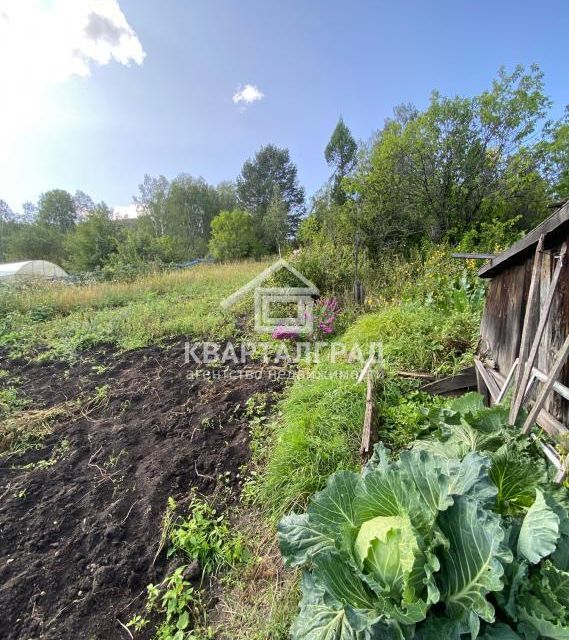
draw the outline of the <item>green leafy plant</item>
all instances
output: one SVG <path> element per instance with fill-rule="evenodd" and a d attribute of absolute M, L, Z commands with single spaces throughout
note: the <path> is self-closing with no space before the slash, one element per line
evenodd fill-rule
<path fill-rule="evenodd" d="M 149 584 L 147 588 L 148 594 L 146 608 L 148 612 L 157 611 L 165 614 L 165 618 L 158 628 L 156 636 L 157 640 L 185 640 L 190 637 L 187 631 L 190 624 L 190 613 L 199 606 L 199 597 L 189 581 L 184 579 L 184 571 L 188 568 L 184 565 L 179 567 L 159 585 Z M 135 616 L 126 626 L 133 626 L 136 630 L 144 622 L 140 616 Z"/>
<path fill-rule="evenodd" d="M 477 626 L 480 620 L 493 621 L 493 607 L 487 599 L 488 592 L 501 589 L 503 570 L 501 562 L 511 560 L 499 519 L 486 505 L 496 493 L 487 475 L 489 462 L 475 453 L 453 462 L 425 451 L 403 452 L 398 462 L 389 462 L 386 449 L 379 447 L 362 476 L 348 472 L 338 472 L 331 477 L 326 489 L 313 498 L 306 514 L 286 516 L 278 527 L 282 551 L 288 566 L 302 566 L 305 570 L 300 614 L 292 629 L 293 638 L 325 637 L 324 628 L 335 629 L 335 638 L 409 638 L 415 626 L 426 619 L 432 606 L 444 602 L 447 620 Z"/>
<path fill-rule="evenodd" d="M 179 517 L 170 525 L 169 535 L 170 545 L 168 557 L 179 551 L 183 553 L 190 559 L 198 561 L 203 575 L 214 573 L 220 568 L 232 566 L 246 560 L 246 550 L 242 537 L 232 530 L 224 515 L 220 514 L 209 504 L 197 496 L 193 496 L 189 509 L 191 513 L 190 518 L 186 519 Z"/>
<path fill-rule="evenodd" d="M 516 437 L 509 434 L 509 450 L 504 449 L 505 422 L 503 409 L 483 409 L 479 396 L 469 395 L 442 409 L 430 412 L 434 425 L 431 449 L 424 444 L 393 459 L 381 444 L 361 474 L 340 471 L 331 476 L 325 489 L 312 498 L 306 514 L 286 516 L 279 525 L 280 547 L 287 565 L 303 568 L 303 594 L 300 613 L 291 630 L 293 640 L 329 638 L 340 640 L 404 639 L 409 638 L 458 640 L 462 637 L 493 639 L 569 638 L 569 570 L 569 518 L 564 495 L 549 485 L 540 459 L 534 451 L 518 445 Z M 490 455 L 481 455 L 476 449 L 489 450 Z M 530 461 L 537 470 L 531 473 Z"/>
<path fill-rule="evenodd" d="M 484 407 L 482 396 L 471 392 L 455 400 L 448 407 L 436 408 L 424 412 L 432 431 L 430 439 L 417 441 L 413 447 L 424 449 L 445 457 L 462 457 L 469 452 L 475 451 L 486 454 L 491 460 L 489 475 L 497 490 L 495 509 L 503 515 L 518 514 L 533 504 L 536 489 L 546 482 L 547 475 L 545 462 L 538 454 L 533 442 L 516 430 L 508 427 L 508 407 L 499 405 L 491 408 Z"/>

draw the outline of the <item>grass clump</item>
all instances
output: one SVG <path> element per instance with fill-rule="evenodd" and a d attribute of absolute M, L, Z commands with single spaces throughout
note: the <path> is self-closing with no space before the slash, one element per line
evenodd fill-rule
<path fill-rule="evenodd" d="M 429 372 L 437 374 L 450 374 L 469 364 L 478 338 L 479 328 L 479 314 L 470 310 L 454 311 L 413 302 L 392 303 L 380 311 L 363 315 L 345 332 L 344 339 L 348 344 L 368 345 L 372 342 L 381 342 L 383 347 L 383 355 L 386 365 L 394 369 Z"/>
<path fill-rule="evenodd" d="M 210 623 L 215 631 L 215 637 L 221 640 L 288 640 L 290 624 L 297 612 L 299 593 L 298 574 L 292 571 L 285 571 L 278 546 L 276 532 L 273 524 L 267 521 L 262 513 L 254 509 L 242 510 L 237 525 L 247 541 L 251 560 L 245 566 L 229 573 L 224 580 L 224 588 L 220 596 L 220 600 L 214 611 L 210 613 Z"/>
<path fill-rule="evenodd" d="M 47 409 L 16 411 L 11 413 L 0 420 L 0 456 L 20 455 L 31 449 L 38 449 L 42 447 L 44 439 L 53 432 L 54 425 L 57 420 L 69 414 L 77 405 L 73 402 L 66 402 Z"/>
<path fill-rule="evenodd" d="M 355 469 L 357 465 L 357 453 L 365 408 L 365 387 L 356 381 L 357 367 L 346 363 L 321 363 L 315 371 L 315 378 L 297 379 L 288 390 L 280 406 L 281 417 L 276 423 L 273 448 L 269 455 L 260 492 L 260 502 L 265 503 L 272 516 L 277 518 L 286 511 L 303 505 L 309 495 L 322 487 L 329 474 L 338 469 Z"/>

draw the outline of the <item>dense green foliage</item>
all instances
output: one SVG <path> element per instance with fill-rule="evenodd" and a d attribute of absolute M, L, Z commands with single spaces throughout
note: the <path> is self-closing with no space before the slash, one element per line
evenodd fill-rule
<path fill-rule="evenodd" d="M 550 203 L 566 196 L 568 148 L 567 116 L 556 122 L 545 121 L 551 104 L 544 90 L 543 77 L 539 69 L 533 65 L 528 71 L 518 66 L 510 75 L 502 69 L 490 89 L 472 97 L 446 97 L 434 91 L 426 109 L 420 110 L 411 105 L 400 105 L 368 144 L 360 146 L 357 164 L 342 173 L 341 187 L 348 199 L 338 198 L 338 185 L 324 189 L 315 196 L 309 216 L 302 223 L 299 233 L 305 267 L 328 284 L 345 286 L 353 277 L 353 251 L 357 240 L 364 277 L 392 255 L 412 255 L 430 242 L 457 245 L 467 236 L 476 249 L 495 250 L 484 245 L 492 226 L 503 230 L 510 225 L 510 233 L 528 230 L 548 214 Z M 332 256 L 337 260 L 335 269 L 327 268 Z M 330 144 L 337 142 L 337 130 Z"/>
<path fill-rule="evenodd" d="M 569 579 L 569 518 L 564 494 L 549 485 L 540 456 L 526 443 L 521 444 L 506 426 L 507 408 L 483 409 L 481 397 L 473 394 L 455 401 L 450 408 L 431 413 L 433 432 L 431 439 L 394 459 L 381 444 L 361 474 L 340 471 L 331 476 L 325 489 L 313 497 L 305 514 L 285 516 L 279 527 L 282 552 L 288 565 L 304 568 L 302 609 L 290 633 L 294 639 L 334 637 L 338 640 L 362 638 L 446 638 L 563 638 L 569 633 L 565 611 L 569 601 L 564 585 Z M 450 446 L 449 438 L 455 440 L 456 447 Z"/>
<path fill-rule="evenodd" d="M 257 255 L 262 252 L 257 238 L 253 216 L 245 211 L 235 210 L 222 212 L 212 221 L 212 232 L 209 247 L 211 254 L 216 258 L 222 260 L 240 259 Z"/>

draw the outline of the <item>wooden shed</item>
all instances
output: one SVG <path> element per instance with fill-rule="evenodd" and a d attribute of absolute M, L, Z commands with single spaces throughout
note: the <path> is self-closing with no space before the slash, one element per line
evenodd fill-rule
<path fill-rule="evenodd" d="M 569 364 L 565 353 L 569 327 L 569 259 L 565 258 L 566 243 L 569 239 L 569 201 L 523 238 L 501 253 L 491 258 L 479 271 L 479 276 L 490 280 L 481 326 L 481 336 L 476 359 L 479 390 L 487 396 L 490 403 L 504 399 L 502 391 L 506 379 L 511 389 L 513 403 L 517 393 L 520 403 L 525 402 L 529 409 L 544 387 L 549 385 L 549 390 L 535 416 L 538 424 L 553 436 L 566 435 L 569 422 Z M 522 382 L 529 383 L 520 391 Z"/>

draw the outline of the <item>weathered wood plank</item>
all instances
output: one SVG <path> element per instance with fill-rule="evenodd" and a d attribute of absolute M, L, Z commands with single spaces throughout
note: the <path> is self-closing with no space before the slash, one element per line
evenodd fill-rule
<path fill-rule="evenodd" d="M 544 385 L 539 394 L 523 426 L 522 431 L 525 434 L 529 433 L 534 423 L 537 416 L 542 408 L 547 395 L 551 392 L 553 385 L 562 369 L 569 354 L 569 334 L 562 347 L 557 355 L 556 359 L 552 368 L 548 375 L 547 381 Z"/>
<path fill-rule="evenodd" d="M 553 382 L 553 390 L 564 398 L 569 400 L 569 387 L 558 381 Z M 540 382 L 545 383 L 548 377 L 546 373 L 535 367 L 532 370 L 532 375 L 540 381 Z"/>
<path fill-rule="evenodd" d="M 500 393 L 496 401 L 497 404 L 501 404 L 510 386 L 513 379 L 514 379 L 515 373 L 519 363 L 519 359 L 516 359 L 513 364 L 501 388 Z"/>
<path fill-rule="evenodd" d="M 490 359 L 494 361 L 500 370 L 506 373 L 511 367 L 518 355 L 524 316 L 525 306 L 524 301 L 528 291 L 531 274 L 531 263 L 513 266 L 501 273 L 491 281 L 487 294 L 485 306 L 481 324 L 481 339 L 477 354 L 482 359 Z"/>
<path fill-rule="evenodd" d="M 367 379 L 367 384 L 366 401 L 361 445 L 360 450 L 360 455 L 363 463 L 368 459 L 371 454 L 373 435 L 373 380 L 372 376 L 368 374 Z"/>
<path fill-rule="evenodd" d="M 549 286 L 547 295 L 540 309 L 540 319 L 527 359 L 523 364 L 523 370 L 517 390 L 517 394 L 512 402 L 513 408 L 510 416 L 517 416 L 522 405 L 527 387 L 538 352 L 539 347 L 548 319 L 559 279 L 563 266 L 566 253 L 566 243 L 564 243 L 561 250 L 555 270 Z"/>
<path fill-rule="evenodd" d="M 455 375 L 439 379 L 422 386 L 419 390 L 435 395 L 443 395 L 463 390 L 472 390 L 476 388 L 477 384 L 476 371 L 475 367 L 470 367 Z"/>
<path fill-rule="evenodd" d="M 569 429 L 546 410 L 542 408 L 536 419 L 536 423 L 547 433 L 553 437 L 565 436 L 569 431 Z M 505 385 L 506 379 L 504 376 L 494 369 L 487 367 L 485 368 L 495 380 L 501 391 Z"/>
<path fill-rule="evenodd" d="M 520 388 L 524 369 L 530 346 L 530 335 L 532 316 L 537 304 L 539 293 L 539 286 L 543 253 L 544 236 L 542 234 L 538 241 L 533 262 L 532 273 L 523 324 L 522 333 L 518 357 L 520 364 L 516 371 L 513 397 L 517 399 L 520 392 Z M 509 418 L 510 424 L 515 424 L 519 411 L 519 407 L 516 402 L 513 402 L 510 409 Z M 522 398 L 524 390 L 522 388 Z"/>
<path fill-rule="evenodd" d="M 493 403 L 495 403 L 500 393 L 500 389 L 496 381 L 484 364 L 479 358 L 475 357 L 474 360 L 476 369 L 480 375 L 483 380 L 485 385 L 489 392 Z"/>

